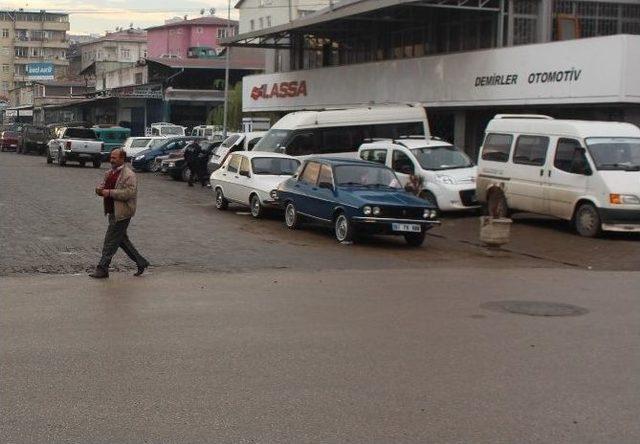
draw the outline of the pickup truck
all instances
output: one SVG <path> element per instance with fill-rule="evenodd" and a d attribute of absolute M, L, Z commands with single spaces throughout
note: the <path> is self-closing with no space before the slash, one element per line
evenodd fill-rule
<path fill-rule="evenodd" d="M 104 148 L 104 143 L 98 140 L 94 131 L 88 128 L 68 127 L 61 127 L 56 129 L 53 139 L 49 141 L 47 151 L 47 163 L 51 164 L 55 161 L 58 165 L 63 166 L 69 161 L 75 161 L 79 162 L 80 166 L 84 166 L 87 162 L 92 162 L 94 168 L 100 168 L 102 160 L 102 152 Z"/>

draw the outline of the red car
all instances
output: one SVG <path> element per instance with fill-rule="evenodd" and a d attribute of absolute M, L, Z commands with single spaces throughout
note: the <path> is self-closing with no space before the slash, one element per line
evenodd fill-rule
<path fill-rule="evenodd" d="M 15 131 L 3 131 L 0 135 L 0 151 L 16 150 L 18 146 L 20 134 Z"/>

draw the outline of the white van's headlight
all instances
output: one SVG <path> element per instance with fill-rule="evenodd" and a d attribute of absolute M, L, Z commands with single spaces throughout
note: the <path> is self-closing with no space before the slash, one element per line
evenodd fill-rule
<path fill-rule="evenodd" d="M 610 203 L 615 205 L 626 204 L 632 205 L 636 205 L 640 204 L 640 199 L 638 196 L 629 194 L 610 194 Z"/>
<path fill-rule="evenodd" d="M 457 182 L 456 181 L 453 177 L 446 175 L 437 175 L 436 178 L 438 181 L 444 184 L 454 184 Z"/>

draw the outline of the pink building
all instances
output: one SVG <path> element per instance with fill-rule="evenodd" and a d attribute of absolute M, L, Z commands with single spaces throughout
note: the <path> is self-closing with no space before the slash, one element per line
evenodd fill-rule
<path fill-rule="evenodd" d="M 205 16 L 189 20 L 177 20 L 161 26 L 152 27 L 147 29 L 148 47 L 148 57 L 153 58 L 204 58 L 215 56 L 220 50 L 219 39 L 224 38 L 227 34 L 229 24 L 228 20 L 212 16 Z M 231 20 L 231 35 L 236 33 L 238 22 Z M 208 50 L 202 48 L 210 48 Z"/>

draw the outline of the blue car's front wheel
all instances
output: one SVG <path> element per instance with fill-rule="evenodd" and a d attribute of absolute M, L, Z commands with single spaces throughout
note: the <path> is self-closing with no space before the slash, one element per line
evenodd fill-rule
<path fill-rule="evenodd" d="M 344 213 L 339 213 L 336 217 L 334 223 L 334 233 L 337 241 L 341 243 L 346 242 L 352 242 L 354 229 L 353 224 L 347 217 Z"/>
<path fill-rule="evenodd" d="M 288 202 L 285 207 L 285 222 L 286 226 L 290 229 L 296 229 L 300 227 L 301 223 L 300 215 L 299 215 L 293 202 Z"/>

